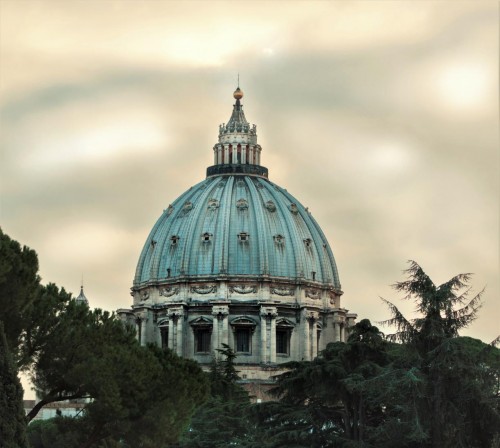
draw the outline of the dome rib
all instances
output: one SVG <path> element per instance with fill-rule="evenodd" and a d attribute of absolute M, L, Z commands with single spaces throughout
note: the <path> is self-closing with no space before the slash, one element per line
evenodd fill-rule
<path fill-rule="evenodd" d="M 263 275 L 295 282 L 301 280 L 318 282 L 340 289 L 340 284 L 333 254 L 323 233 L 311 214 L 289 193 L 266 179 L 254 176 L 240 175 L 213 176 L 194 186 L 173 202 L 172 208 L 165 210 L 153 228 L 143 248 L 136 271 L 134 286 L 175 281 L 180 277 L 197 279 L 223 276 L 239 278 L 261 278 Z M 246 232 L 250 235 L 247 242 L 240 242 L 237 235 L 241 232 Z M 205 231 L 213 235 L 209 243 L 202 242 L 202 235 Z M 270 211 L 265 207 L 268 200 L 274 203 L 275 211 Z M 212 198 L 218 201 L 214 209 L 210 209 L 209 202 Z M 284 241 L 276 243 L 274 239 L 275 235 L 283 235 Z M 191 209 L 184 210 L 186 202 L 191 202 Z M 296 214 L 291 211 L 291 204 L 296 205 Z M 172 236 L 179 236 L 173 245 Z M 304 240 L 309 241 L 310 246 L 306 247 Z M 244 200 L 239 207 L 238 200 Z M 311 272 L 315 272 L 314 280 Z"/>

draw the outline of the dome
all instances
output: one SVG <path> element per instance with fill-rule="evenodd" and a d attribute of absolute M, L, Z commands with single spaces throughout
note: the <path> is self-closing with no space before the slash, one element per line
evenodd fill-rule
<path fill-rule="evenodd" d="M 211 176 L 185 192 L 166 209 L 153 228 L 143 248 L 138 264 L 134 283 L 135 287 L 178 279 L 189 280 L 199 280 L 205 277 L 224 276 L 244 279 L 268 277 L 273 279 L 298 280 L 303 279 L 324 284 L 341 290 L 334 257 L 325 236 L 308 210 L 286 191 L 264 177 L 232 174 Z"/>
<path fill-rule="evenodd" d="M 346 340 L 357 316 L 341 306 L 342 291 L 333 254 L 323 232 L 308 210 L 295 197 L 268 179 L 268 169 L 261 165 L 262 148 L 257 142 L 257 127 L 247 122 L 241 102 L 243 95 L 239 87 L 234 95 L 235 101 L 229 120 L 219 126 L 218 140 L 213 147 L 213 164 L 207 168 L 205 179 L 182 194 L 165 209 L 148 236 L 139 258 L 131 291 L 133 302 L 131 308 L 117 310 L 122 320 L 136 327 L 137 337 L 142 345 L 152 343 L 172 350 L 180 356 L 194 359 L 207 369 L 220 354 L 220 348 L 227 346 L 236 354 L 235 362 L 245 381 L 273 382 L 271 377 L 280 371 L 280 365 L 290 361 L 311 360 L 331 342 Z"/>

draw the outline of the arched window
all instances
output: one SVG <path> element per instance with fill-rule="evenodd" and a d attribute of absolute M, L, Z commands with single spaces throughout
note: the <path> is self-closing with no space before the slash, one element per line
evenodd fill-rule
<path fill-rule="evenodd" d="M 158 329 L 160 333 L 160 340 L 161 348 L 167 348 L 169 347 L 168 342 L 169 322 L 168 318 L 164 320 L 158 322 Z"/>

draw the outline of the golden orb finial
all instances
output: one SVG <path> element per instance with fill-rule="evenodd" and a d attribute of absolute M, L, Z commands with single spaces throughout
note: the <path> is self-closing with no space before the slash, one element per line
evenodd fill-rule
<path fill-rule="evenodd" d="M 238 87 L 236 87 L 238 88 L 234 91 L 233 96 L 235 99 L 240 100 L 244 95 L 242 90 Z"/>

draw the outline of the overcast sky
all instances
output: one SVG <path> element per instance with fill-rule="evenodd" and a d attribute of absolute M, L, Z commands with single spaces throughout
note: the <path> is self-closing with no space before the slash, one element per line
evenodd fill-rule
<path fill-rule="evenodd" d="M 463 272 L 472 272 L 475 292 L 486 286 L 480 318 L 464 333 L 490 342 L 499 334 L 499 302 L 498 3 L 489 1 L 215 2 L 121 1 L 0 1 L 1 197 L 1 226 L 8 235 L 38 251 L 42 282 L 54 282 L 77 295 L 82 275 L 91 306 L 112 310 L 131 305 L 130 289 L 140 252 L 150 230 L 164 209 L 189 187 L 201 181 L 213 159 L 212 148 L 217 139 L 219 124 L 229 120 L 238 71 L 247 120 L 257 125 L 263 165 L 269 167 L 269 177 L 308 207 L 326 234 L 335 255 L 344 293 L 342 305 L 362 318 L 380 321 L 389 316 L 379 296 L 395 301 L 411 317 L 413 306 L 402 302 L 389 285 L 402 280 L 407 259 L 415 259 L 437 284 Z"/>

